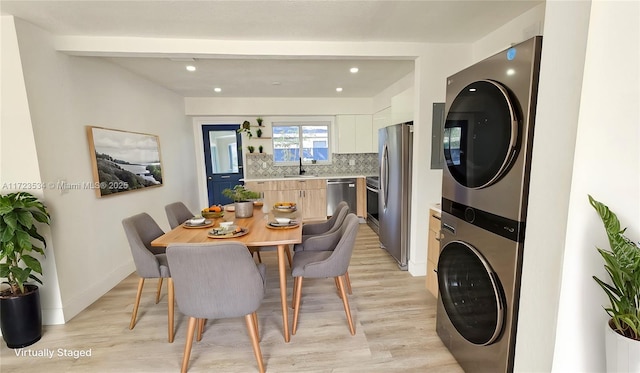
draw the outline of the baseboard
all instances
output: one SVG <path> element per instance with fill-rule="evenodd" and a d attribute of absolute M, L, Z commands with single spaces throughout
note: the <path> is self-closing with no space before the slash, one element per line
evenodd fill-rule
<path fill-rule="evenodd" d="M 125 278 L 135 271 L 135 266 L 132 260 L 131 260 L 102 278 L 102 280 L 91 285 L 79 294 L 68 301 L 63 301 L 63 305 L 64 323 L 70 320 L 101 297 L 118 284 Z"/>
<path fill-rule="evenodd" d="M 420 263 L 413 262 L 410 260 L 408 264 L 408 270 L 411 275 L 415 277 L 422 276 L 426 276 L 426 262 Z"/>

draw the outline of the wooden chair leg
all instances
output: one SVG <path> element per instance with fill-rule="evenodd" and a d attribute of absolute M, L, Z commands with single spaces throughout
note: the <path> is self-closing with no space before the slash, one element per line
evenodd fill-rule
<path fill-rule="evenodd" d="M 291 308 L 294 309 L 296 308 L 295 301 L 296 303 L 297 284 L 298 285 L 294 277 L 294 279 L 292 293 Z"/>
<path fill-rule="evenodd" d="M 258 323 L 257 312 L 254 312 L 252 315 L 254 321 L 255 331 L 257 335 L 259 340 L 261 340 L 260 336 Z"/>
<path fill-rule="evenodd" d="M 257 320 L 257 316 L 255 312 L 252 313 L 245 316 L 246 323 L 248 332 L 251 339 L 255 357 L 257 362 L 260 373 L 264 373 L 265 371 L 262 355 L 259 343 L 259 339 L 257 329 L 257 325 L 254 320 Z"/>
<path fill-rule="evenodd" d="M 199 320 L 198 318 L 198 328 L 196 336 L 196 339 L 199 343 L 202 339 L 202 335 L 204 330 L 205 319 L 204 318 L 200 318 Z"/>
<path fill-rule="evenodd" d="M 345 278 L 347 289 L 349 295 L 352 295 L 352 289 L 349 275 L 347 270 L 344 276 Z"/>
<path fill-rule="evenodd" d="M 295 335 L 297 330 L 297 326 L 300 307 L 301 293 L 302 285 L 302 281 L 303 277 L 299 276 L 294 279 L 294 285 L 296 290 L 293 296 L 295 300 L 294 311 L 293 325 L 292 330 L 292 335 Z"/>
<path fill-rule="evenodd" d="M 158 304 L 160 299 L 161 290 L 163 282 L 163 278 L 161 276 L 158 281 L 157 291 L 156 295 L 156 299 L 155 303 Z"/>
<path fill-rule="evenodd" d="M 355 330 L 351 314 L 347 296 L 345 290 L 345 286 L 343 278 L 343 276 L 339 276 L 338 275 L 337 280 L 339 284 L 339 288 L 343 302 L 344 307 L 351 335 L 355 335 Z"/>
<path fill-rule="evenodd" d="M 289 267 L 291 270 L 292 266 L 292 261 L 291 246 L 287 244 L 285 252 L 287 256 Z"/>
<path fill-rule="evenodd" d="M 334 280 L 337 292 L 339 297 L 342 298 L 342 296 L 340 290 L 340 285 L 338 281 L 338 277 L 334 277 Z"/>
<path fill-rule="evenodd" d="M 140 278 L 138 283 L 138 287 L 135 301 L 131 319 L 129 328 L 130 330 L 134 328 L 135 326 L 137 315 L 139 305 L 141 297 L 141 295 L 144 284 L 145 279 L 144 278 Z"/>
<path fill-rule="evenodd" d="M 258 248 L 255 252 L 256 252 L 258 259 L 259 263 L 263 263 L 262 262 L 260 251 Z"/>
<path fill-rule="evenodd" d="M 193 317 L 190 317 L 188 323 L 187 335 L 186 340 L 181 369 L 181 373 L 186 373 L 188 368 L 189 360 L 193 342 L 193 339 L 197 322 L 197 319 Z"/>
<path fill-rule="evenodd" d="M 171 344 L 174 340 L 174 309 L 175 305 L 174 298 L 174 284 L 172 278 L 168 278 L 168 324 L 168 339 Z"/>

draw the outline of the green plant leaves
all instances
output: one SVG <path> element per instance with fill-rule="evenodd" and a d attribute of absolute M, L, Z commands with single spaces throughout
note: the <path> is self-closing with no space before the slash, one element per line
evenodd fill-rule
<path fill-rule="evenodd" d="M 29 279 L 42 283 L 40 279 L 36 277 L 34 273 L 42 274 L 42 266 L 38 259 L 28 253 L 35 252 L 44 255 L 44 248 L 34 244 L 40 241 L 45 248 L 46 242 L 43 236 L 38 233 L 38 228 L 34 222 L 50 224 L 50 216 L 45 206 L 34 196 L 26 192 L 18 192 L 0 196 L 0 259 L 4 259 L 5 263 L 0 263 L 0 277 L 7 279 L 13 293 L 19 293 L 24 292 L 24 285 Z"/>
<path fill-rule="evenodd" d="M 598 213 L 604 225 L 610 245 L 611 251 L 597 248 L 604 261 L 604 266 L 609 276 L 610 284 L 594 276 L 593 278 L 609 298 L 611 306 L 604 309 L 610 315 L 618 333 L 633 339 L 640 340 L 640 247 L 623 235 L 626 229 L 621 229 L 617 216 L 605 205 L 595 200 L 589 194 L 589 201 Z"/>

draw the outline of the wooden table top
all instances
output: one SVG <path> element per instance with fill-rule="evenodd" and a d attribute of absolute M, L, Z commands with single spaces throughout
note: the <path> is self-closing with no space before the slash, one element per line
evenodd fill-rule
<path fill-rule="evenodd" d="M 287 216 L 300 222 L 299 227 L 288 229 L 273 229 L 267 227 L 267 223 L 274 220 L 274 216 L 273 212 L 263 212 L 260 208 L 255 208 L 252 218 L 236 218 L 233 212 L 226 211 L 224 217 L 214 219 L 214 226 L 206 228 L 185 228 L 181 225 L 159 237 L 151 242 L 151 246 L 165 247 L 173 243 L 202 243 L 206 242 L 217 243 L 228 241 L 244 242 L 247 246 L 266 246 L 301 243 L 302 239 L 302 229 L 301 218 L 298 212 L 286 214 Z M 235 238 L 212 238 L 207 235 L 214 227 L 218 227 L 219 223 L 225 221 L 232 221 L 237 225 L 248 230 L 248 234 Z M 278 212 L 277 216 L 283 216 L 282 212 Z"/>

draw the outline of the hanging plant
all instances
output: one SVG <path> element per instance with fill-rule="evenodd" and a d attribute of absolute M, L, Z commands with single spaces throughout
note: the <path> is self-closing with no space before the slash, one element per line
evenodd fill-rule
<path fill-rule="evenodd" d="M 250 138 L 253 136 L 250 130 L 250 122 L 248 121 L 244 121 L 241 126 L 237 131 L 239 133 L 244 133 Z"/>

